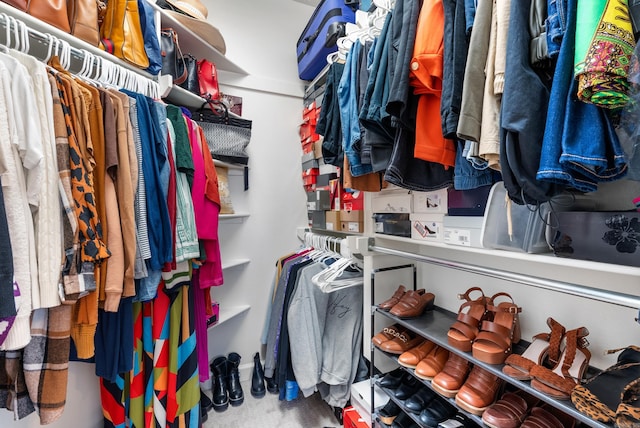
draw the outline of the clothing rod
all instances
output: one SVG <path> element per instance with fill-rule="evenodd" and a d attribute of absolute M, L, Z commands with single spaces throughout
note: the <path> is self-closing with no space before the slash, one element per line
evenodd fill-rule
<path fill-rule="evenodd" d="M 534 276 L 516 273 L 498 269 L 491 269 L 476 265 L 460 262 L 451 261 L 435 257 L 427 256 L 390 248 L 382 247 L 371 243 L 367 246 L 369 251 L 392 255 L 415 260 L 462 271 L 499 279 L 507 280 L 548 290 L 560 292 L 576 296 L 640 310 L 640 297 L 613 291 L 607 291 L 591 287 L 578 285 L 565 282 L 546 279 Z"/>

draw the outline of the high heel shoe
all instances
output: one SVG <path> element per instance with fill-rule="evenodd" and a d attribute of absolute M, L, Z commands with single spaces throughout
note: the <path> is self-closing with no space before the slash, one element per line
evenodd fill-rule
<path fill-rule="evenodd" d="M 502 369 L 503 373 L 513 378 L 520 380 L 531 380 L 530 369 L 536 365 L 539 365 L 551 368 L 555 367 L 558 363 L 561 351 L 560 347 L 566 328 L 549 316 L 547 323 L 550 329 L 550 333 L 540 333 L 534 336 L 532 341 L 523 354 L 512 354 L 507 357 L 505 361 L 505 365 Z"/>
<path fill-rule="evenodd" d="M 486 307 L 489 312 L 493 314 L 492 320 L 486 320 L 482 322 L 481 329 L 474 341 L 472 347 L 472 351 L 473 357 L 488 364 L 502 364 L 512 351 L 512 345 L 519 342 L 521 334 L 518 314 L 522 311 L 521 307 L 517 306 L 510 295 L 503 292 L 499 292 L 492 296 Z M 496 305 L 496 300 L 501 297 L 506 297 L 511 301 L 503 301 Z"/>
<path fill-rule="evenodd" d="M 473 341 L 479 332 L 480 324 L 486 315 L 486 307 L 487 299 L 484 295 L 483 291 L 478 287 L 471 287 L 463 294 L 457 298 L 466 300 L 460 307 L 458 312 L 457 319 L 450 328 L 447 334 L 448 338 L 448 343 L 455 348 L 466 352 L 471 351 Z M 470 294 L 475 291 L 479 291 L 481 295 L 475 299 L 471 299 Z"/>
<path fill-rule="evenodd" d="M 576 385 L 580 384 L 590 361 L 591 354 L 587 347 L 589 343 L 586 337 L 590 332 L 584 327 L 566 331 L 565 338 L 565 347 L 563 352 L 557 365 L 552 369 L 537 365 L 531 368 L 531 386 L 535 389 L 552 397 L 558 399 L 569 399 L 572 391 Z"/>

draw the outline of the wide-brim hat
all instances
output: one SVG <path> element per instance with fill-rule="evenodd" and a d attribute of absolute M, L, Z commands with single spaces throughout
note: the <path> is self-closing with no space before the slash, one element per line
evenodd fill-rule
<path fill-rule="evenodd" d="M 164 0 L 156 3 L 165 10 L 167 14 L 171 16 L 202 39 L 215 48 L 224 55 L 226 52 L 226 46 L 225 41 L 221 33 L 217 28 L 207 21 L 208 11 L 206 7 L 198 0 Z"/>

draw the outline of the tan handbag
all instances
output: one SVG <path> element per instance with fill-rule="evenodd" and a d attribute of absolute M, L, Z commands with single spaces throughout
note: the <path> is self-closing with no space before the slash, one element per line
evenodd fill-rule
<path fill-rule="evenodd" d="M 101 43 L 100 47 L 113 55 L 141 68 L 146 69 L 149 65 L 149 60 L 144 49 L 144 41 L 141 26 L 137 0 L 109 0 L 107 4 L 102 22 L 100 26 Z"/>
<path fill-rule="evenodd" d="M 66 0 L 1 0 L 4 2 L 37 18 L 60 29 L 65 32 L 70 33 L 70 28 L 67 13 L 67 7 Z"/>
<path fill-rule="evenodd" d="M 68 19 L 70 27 L 70 33 L 74 36 L 94 46 L 99 46 L 100 42 L 100 33 L 98 19 L 100 9 L 104 9 L 106 6 L 101 0 L 67 0 L 67 7 Z"/>

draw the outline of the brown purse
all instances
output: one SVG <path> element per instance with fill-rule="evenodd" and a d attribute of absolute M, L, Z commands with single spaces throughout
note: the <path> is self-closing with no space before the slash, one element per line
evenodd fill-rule
<path fill-rule="evenodd" d="M 137 0 L 109 0 L 107 4 L 102 22 L 100 26 L 101 43 L 100 47 L 106 51 L 138 67 L 145 69 L 149 66 L 149 60 L 144 49 L 144 40 L 140 22 L 140 18 Z"/>
<path fill-rule="evenodd" d="M 67 7 L 68 19 L 70 27 L 70 33 L 74 36 L 94 46 L 100 45 L 100 33 L 98 19 L 100 10 L 105 8 L 106 6 L 101 0 L 67 0 Z"/>
<path fill-rule="evenodd" d="M 67 14 L 67 7 L 66 0 L 1 0 L 4 2 L 41 20 L 58 28 L 66 33 L 70 32 L 69 20 Z"/>

